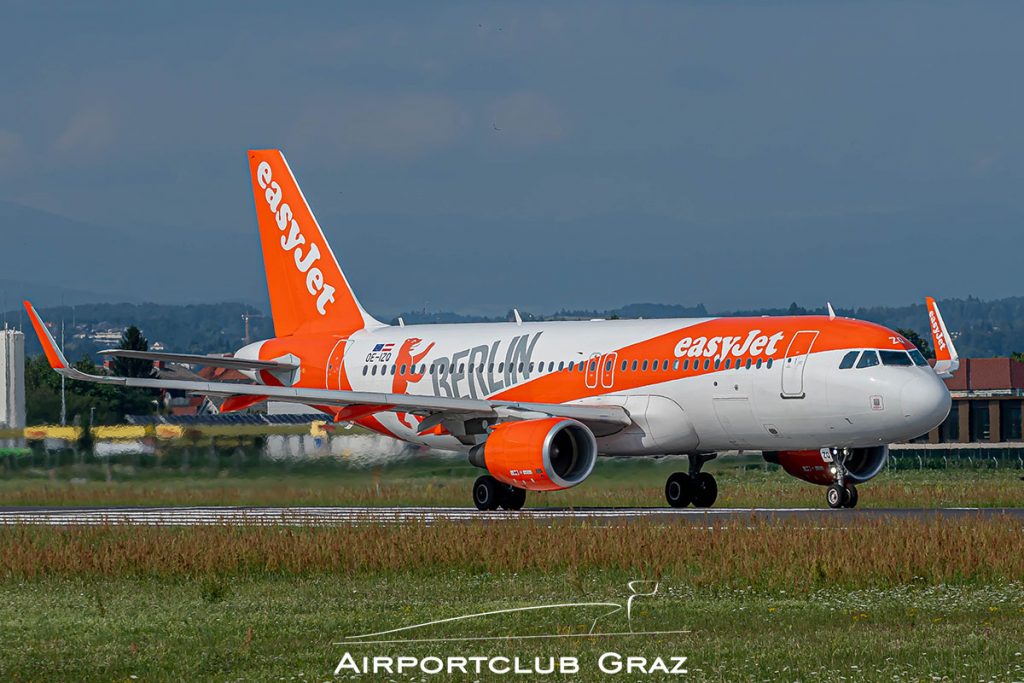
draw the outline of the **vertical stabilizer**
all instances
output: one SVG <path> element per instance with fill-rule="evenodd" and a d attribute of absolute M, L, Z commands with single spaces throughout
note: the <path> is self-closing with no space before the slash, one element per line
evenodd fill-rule
<path fill-rule="evenodd" d="M 301 333 L 349 334 L 360 329 L 382 325 L 362 308 L 351 289 L 316 219 L 282 153 L 278 150 L 250 150 L 248 153 L 259 229 L 275 332 L 278 337 Z"/>
<path fill-rule="evenodd" d="M 959 368 L 959 357 L 934 298 L 927 296 L 926 301 L 929 317 L 929 325 L 932 333 L 936 363 L 934 368 L 941 378 L 950 378 Z"/>

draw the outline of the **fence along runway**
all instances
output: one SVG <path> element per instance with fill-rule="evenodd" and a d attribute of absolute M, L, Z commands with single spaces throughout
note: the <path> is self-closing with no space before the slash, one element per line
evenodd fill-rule
<path fill-rule="evenodd" d="M 1005 516 L 1024 521 L 1024 508 L 861 509 L 843 510 L 799 508 L 719 508 L 701 509 L 643 508 L 538 508 L 512 512 L 481 512 L 472 508 L 394 507 L 90 507 L 86 508 L 24 507 L 0 509 L 0 525 L 91 526 L 115 525 L 188 526 L 284 526 L 301 527 L 364 524 L 427 524 L 439 522 L 469 522 L 502 523 L 529 521 L 544 523 L 581 521 L 601 525 L 626 524 L 645 520 L 663 524 L 684 523 L 722 526 L 732 523 L 799 521 L 818 522 L 842 520 L 853 522 L 884 518 L 935 518 L 952 519 Z"/>

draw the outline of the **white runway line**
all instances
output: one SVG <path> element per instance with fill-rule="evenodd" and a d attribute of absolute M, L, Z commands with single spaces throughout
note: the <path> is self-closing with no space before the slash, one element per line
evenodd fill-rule
<path fill-rule="evenodd" d="M 643 508 L 611 509 L 527 509 L 517 512 L 480 512 L 473 508 L 387 507 L 168 507 L 136 508 L 38 508 L 0 509 L 0 525 L 88 526 L 93 525 L 211 526 L 226 525 L 273 526 L 328 526 L 362 524 L 428 524 L 440 521 L 470 521 L 501 522 L 519 520 L 553 522 L 562 520 L 589 521 L 602 524 L 627 522 L 648 519 L 664 523 L 681 522 L 711 522 L 798 519 L 816 520 L 895 516 L 930 517 L 960 517 L 968 515 L 1003 513 L 1024 518 L 1024 509 L 988 510 L 973 508 L 935 509 L 859 510 L 855 511 L 799 508 L 721 508 L 699 509 Z"/>

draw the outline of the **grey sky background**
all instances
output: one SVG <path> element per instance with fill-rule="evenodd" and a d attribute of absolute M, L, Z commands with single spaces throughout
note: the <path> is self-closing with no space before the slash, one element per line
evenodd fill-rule
<path fill-rule="evenodd" d="M 266 301 L 245 149 L 282 147 L 360 299 L 380 316 L 419 307 L 473 313 L 615 307 L 629 302 L 704 303 L 712 310 L 831 301 L 842 306 L 912 302 L 926 295 L 996 297 L 1024 294 L 1019 276 L 1024 219 L 1023 4 L 942 2 L 436 3 L 190 5 L 176 3 L 7 5 L 0 31 L 0 230 L 5 235 L 0 286 L 9 301 L 25 295 L 116 301 Z"/>

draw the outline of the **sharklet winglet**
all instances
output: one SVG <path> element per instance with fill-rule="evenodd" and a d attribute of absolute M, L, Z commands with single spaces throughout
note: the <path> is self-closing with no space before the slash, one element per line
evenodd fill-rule
<path fill-rule="evenodd" d="M 70 366 L 63 353 L 58 346 L 52 335 L 33 306 L 28 300 L 23 302 L 33 327 L 43 347 L 44 352 L 50 365 L 56 371 L 69 370 Z"/>

